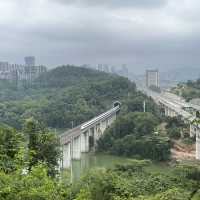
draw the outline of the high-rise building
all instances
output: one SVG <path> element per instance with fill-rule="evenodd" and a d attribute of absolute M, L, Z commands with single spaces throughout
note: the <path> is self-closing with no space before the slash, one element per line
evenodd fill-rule
<path fill-rule="evenodd" d="M 111 66 L 111 73 L 116 74 L 116 70 L 115 66 Z"/>
<path fill-rule="evenodd" d="M 33 56 L 28 56 L 24 58 L 25 64 L 27 66 L 35 66 L 35 57 Z"/>
<path fill-rule="evenodd" d="M 0 71 L 7 71 L 8 70 L 8 66 L 9 66 L 8 62 L 0 62 Z"/>
<path fill-rule="evenodd" d="M 146 86 L 149 87 L 154 86 L 158 88 L 159 86 L 159 71 L 157 70 L 146 70 Z"/>
<path fill-rule="evenodd" d="M 103 69 L 103 65 L 102 64 L 98 64 L 97 69 L 100 71 L 104 70 Z"/>
<path fill-rule="evenodd" d="M 79 67 L 90 69 L 92 69 L 92 66 L 89 64 L 84 64 Z"/>
<path fill-rule="evenodd" d="M 127 77 L 128 77 L 128 69 L 126 64 L 123 64 L 122 67 L 122 71 L 121 69 L 122 73 L 121 75 Z"/>
<path fill-rule="evenodd" d="M 103 71 L 107 73 L 109 73 L 109 66 L 106 64 L 104 64 L 103 67 Z"/>

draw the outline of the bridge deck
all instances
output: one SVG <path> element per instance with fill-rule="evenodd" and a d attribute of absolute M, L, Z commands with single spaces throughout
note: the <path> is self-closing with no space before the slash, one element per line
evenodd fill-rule
<path fill-rule="evenodd" d="M 93 126 L 99 122 L 100 122 L 106 119 L 116 113 L 120 110 L 120 106 L 117 106 L 113 108 L 104 113 L 103 113 L 96 117 L 76 127 L 67 131 L 60 136 L 61 144 L 64 144 L 70 142 L 71 138 L 74 137 L 78 137 L 84 130 L 85 129 L 90 128 L 88 127 Z"/>

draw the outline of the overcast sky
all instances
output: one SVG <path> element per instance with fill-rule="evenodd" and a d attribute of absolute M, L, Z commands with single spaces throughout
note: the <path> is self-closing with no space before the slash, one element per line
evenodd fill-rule
<path fill-rule="evenodd" d="M 133 71 L 140 71 L 147 67 L 152 67 L 164 69 L 169 68 L 187 66 L 200 66 L 200 0 L 0 0 L 0 60 L 15 63 L 23 63 L 23 57 L 27 55 L 35 55 L 37 59 L 37 64 L 44 64 L 50 67 L 54 67 L 57 65 L 70 63 L 79 64 L 89 63 L 94 64 L 102 63 L 115 64 L 121 64 L 125 63 L 132 67 Z"/>

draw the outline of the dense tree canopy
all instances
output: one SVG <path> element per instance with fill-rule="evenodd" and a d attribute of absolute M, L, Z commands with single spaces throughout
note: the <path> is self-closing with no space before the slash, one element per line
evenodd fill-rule
<path fill-rule="evenodd" d="M 200 98 L 200 79 L 195 80 L 197 81 L 192 81 L 190 80 L 185 83 L 181 83 L 177 85 L 177 86 L 172 89 L 172 93 L 173 92 L 185 98 L 187 102 L 188 101 L 189 101 L 196 98 Z"/>
<path fill-rule="evenodd" d="M 111 127 L 107 129 L 105 133 L 102 137 L 98 142 L 98 150 L 101 151 L 109 152 L 113 154 L 127 156 L 138 156 L 144 158 L 149 158 L 154 160 L 158 160 L 160 161 L 169 159 L 170 155 L 170 144 L 169 139 L 164 137 L 160 137 L 155 134 L 157 126 L 160 120 L 150 113 L 131 112 L 126 115 L 120 117 L 113 123 Z"/>
<path fill-rule="evenodd" d="M 45 84 L 34 85 L 30 88 L 25 89 L 21 88 L 17 90 L 10 87 L 2 86 L 3 89 L 0 92 L 0 121 L 16 128 L 20 129 L 27 118 L 33 117 L 44 122 L 47 126 L 57 128 L 71 128 L 72 120 L 74 125 L 77 125 L 112 107 L 113 101 L 118 100 L 122 101 L 130 94 L 135 94 L 137 93 L 135 84 L 131 82 L 126 78 L 120 77 L 115 75 L 111 75 L 93 70 L 70 66 L 63 66 L 52 70 L 42 75 L 35 83 L 43 83 Z"/>
<path fill-rule="evenodd" d="M 118 200 L 170 200 L 194 200 L 198 199 L 199 195 L 198 191 L 199 187 L 196 181 L 191 180 L 182 176 L 178 176 L 174 171 L 176 171 L 176 168 L 174 168 L 171 174 L 156 173 L 149 173 L 143 168 L 140 160 L 139 164 L 134 162 L 133 165 L 124 166 L 126 165 L 119 166 L 113 170 L 103 170 L 93 171 L 87 174 L 74 189 L 76 198 L 74 199 L 97 200 L 111 200 L 109 199 Z M 135 164 L 141 168 L 138 172 L 138 167 L 135 167 Z M 147 165 L 144 161 L 143 165 Z"/>
<path fill-rule="evenodd" d="M 15 159 L 17 155 L 20 151 L 20 148 L 22 144 L 23 138 L 22 134 L 18 133 L 13 129 L 9 127 L 5 126 L 4 126 L 0 128 L 0 169 L 5 172 L 7 173 L 12 171 L 16 169 L 15 163 Z"/>
<path fill-rule="evenodd" d="M 46 128 L 42 126 L 42 124 L 37 121 L 33 119 L 28 119 L 25 125 L 24 132 L 28 137 L 28 150 L 30 159 L 29 162 L 29 167 L 30 169 L 41 162 L 45 163 L 48 167 L 48 171 L 49 175 L 54 176 L 56 175 L 56 168 L 58 165 L 60 157 L 60 154 L 59 141 L 57 137 L 54 133 L 49 132 Z"/>
<path fill-rule="evenodd" d="M 17 88 L 7 87 L 2 85 L 2 89 L 0 92 L 0 121 L 16 128 L 21 129 L 24 123 L 27 118 L 33 117 L 43 122 L 46 126 L 56 128 L 72 128 L 72 121 L 75 126 L 111 108 L 114 101 L 118 100 L 122 102 L 122 112 L 124 113 L 138 111 L 143 111 L 143 101 L 146 100 L 146 110 L 158 114 L 158 110 L 152 100 L 136 90 L 136 85 L 125 78 L 115 75 L 108 74 L 94 70 L 81 68 L 72 66 L 63 66 L 52 70 L 42 75 L 35 81 L 35 85 L 29 88 Z"/>

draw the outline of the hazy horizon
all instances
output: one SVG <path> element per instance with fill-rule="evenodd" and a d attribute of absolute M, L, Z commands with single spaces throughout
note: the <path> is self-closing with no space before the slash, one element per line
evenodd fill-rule
<path fill-rule="evenodd" d="M 200 2 L 196 0 L 134 0 L 128 0 L 124 2 L 117 0 L 105 0 L 101 1 L 93 0 L 36 0 L 32 1 L 22 0 L 4 0 L 0 2 L 0 8 L 2 15 L 0 22 L 0 41 L 1 45 L 0 56 L 0 61 L 8 61 L 12 63 L 23 63 L 23 57 L 29 55 L 35 55 L 37 64 L 42 64 L 52 68 L 64 64 L 71 64 L 80 65 L 86 63 L 93 65 L 97 65 L 98 63 L 115 65 L 126 64 L 137 74 L 142 72 L 146 68 L 157 68 L 161 70 L 193 66 L 198 67 L 200 63 L 199 58 L 200 47 L 199 46 L 199 23 L 200 15 L 198 11 L 200 7 Z"/>

